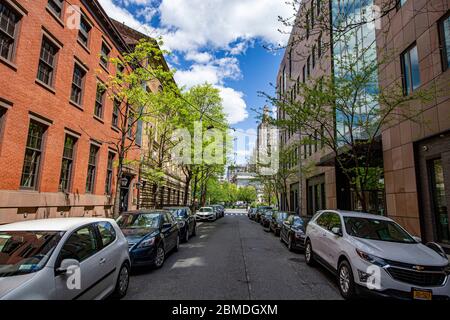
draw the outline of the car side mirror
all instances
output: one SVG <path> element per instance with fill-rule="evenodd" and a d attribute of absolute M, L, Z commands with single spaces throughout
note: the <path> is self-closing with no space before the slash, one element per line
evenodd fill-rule
<path fill-rule="evenodd" d="M 331 232 L 337 236 L 342 236 L 342 231 L 340 227 L 335 227 L 331 229 Z"/>
<path fill-rule="evenodd" d="M 416 242 L 421 243 L 422 243 L 422 239 L 421 238 L 417 236 L 413 236 L 413 238 Z"/>
<path fill-rule="evenodd" d="M 76 269 L 80 267 L 80 262 L 75 259 L 64 259 L 56 270 L 56 275 L 62 275 L 67 273 L 68 271 L 72 269 Z"/>

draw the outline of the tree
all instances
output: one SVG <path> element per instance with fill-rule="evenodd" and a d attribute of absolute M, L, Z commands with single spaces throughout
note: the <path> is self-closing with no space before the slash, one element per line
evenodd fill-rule
<path fill-rule="evenodd" d="M 257 192 L 254 186 L 246 186 L 246 187 L 242 187 L 238 189 L 238 193 L 237 197 L 238 201 L 242 201 L 246 203 L 247 204 L 249 204 L 257 200 Z"/>
<path fill-rule="evenodd" d="M 202 85 L 195 86 L 183 93 L 183 99 L 188 107 L 182 118 L 183 122 L 183 126 L 189 130 L 191 137 L 195 136 L 196 123 L 200 125 L 202 138 L 206 135 L 209 130 L 216 130 L 223 133 L 223 139 L 222 143 L 225 143 L 228 126 L 225 115 L 223 111 L 222 100 L 219 94 L 219 90 L 206 83 Z M 201 152 L 198 154 L 199 147 L 194 142 L 191 146 L 191 152 L 190 156 L 191 162 L 187 163 L 183 163 L 183 171 L 186 177 L 187 187 L 190 184 L 192 188 L 192 200 L 199 199 L 203 205 L 206 201 L 206 195 L 208 187 L 208 180 L 222 174 L 226 163 L 226 154 L 224 151 L 223 162 L 218 164 L 210 164 L 205 162 L 203 151 L 208 147 L 213 148 L 216 143 L 221 143 L 212 139 L 201 139 Z M 187 204 L 189 193 L 186 188 L 184 203 Z M 222 144 L 221 149 L 226 151 L 227 146 Z"/>
<path fill-rule="evenodd" d="M 165 85 L 172 82 L 173 77 L 173 73 L 165 67 L 164 60 L 164 56 L 165 52 L 161 50 L 157 41 L 153 40 L 142 40 L 135 46 L 134 51 L 123 53 L 123 59 L 114 58 L 110 58 L 110 62 L 115 65 L 117 70 L 122 70 L 113 75 L 109 76 L 108 81 L 104 84 L 99 84 L 101 90 L 107 94 L 108 98 L 114 102 L 114 116 L 113 125 L 118 134 L 110 137 L 103 142 L 110 145 L 117 153 L 117 158 L 116 162 L 117 168 L 113 215 L 118 216 L 120 209 L 120 186 L 124 170 L 124 166 L 135 161 L 130 162 L 127 158 L 128 153 L 134 149 L 138 148 L 136 143 L 141 137 L 141 125 L 144 117 L 148 116 L 151 111 L 150 104 L 152 100 L 147 89 L 147 84 L 156 81 L 164 86 Z"/>
<path fill-rule="evenodd" d="M 173 164 L 171 160 L 171 152 L 177 143 L 172 136 L 176 129 L 182 127 L 183 122 L 180 120 L 183 114 L 183 108 L 187 108 L 184 102 L 180 97 L 180 93 L 174 82 L 167 82 L 165 86 L 160 88 L 157 93 L 149 93 L 147 102 L 148 110 L 148 114 L 142 120 L 146 122 L 145 129 L 145 133 L 149 139 L 148 154 L 143 157 L 141 173 L 144 178 L 152 184 L 152 203 L 157 207 L 162 207 L 164 204 L 164 198 L 160 196 L 159 203 L 157 203 L 157 198 L 160 193 L 161 188 L 165 185 L 166 178 L 169 167 Z"/>
<path fill-rule="evenodd" d="M 404 94 L 402 84 L 394 81 L 388 88 L 378 88 L 377 79 L 378 71 L 383 61 L 379 61 L 376 56 L 365 55 L 365 59 L 361 59 L 360 53 L 349 53 L 344 57 L 334 60 L 337 72 L 298 84 L 299 99 L 295 100 L 284 97 L 271 99 L 274 104 L 286 113 L 286 118 L 274 121 L 283 129 L 301 133 L 301 138 L 297 143 L 301 146 L 319 145 L 333 154 L 338 167 L 347 179 L 363 211 L 367 211 L 368 207 L 367 191 L 371 191 L 380 181 L 383 170 L 382 165 L 377 162 L 381 130 L 394 124 L 403 119 L 418 121 L 418 117 L 422 111 L 414 108 L 411 102 L 418 101 L 424 103 L 431 101 L 435 88 L 421 88 L 408 95 Z M 305 168 L 309 165 L 305 163 Z"/>

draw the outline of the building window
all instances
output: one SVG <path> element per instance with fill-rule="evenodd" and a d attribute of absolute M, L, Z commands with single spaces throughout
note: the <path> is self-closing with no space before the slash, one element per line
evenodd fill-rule
<path fill-rule="evenodd" d="M 24 161 L 21 180 L 21 187 L 26 188 L 32 189 L 36 189 L 37 185 L 37 181 L 40 169 L 41 155 L 42 155 L 43 143 L 44 134 L 47 128 L 46 126 L 35 121 L 31 121 L 29 127 Z"/>
<path fill-rule="evenodd" d="M 86 74 L 86 71 L 82 68 L 76 63 L 75 62 L 74 69 L 71 96 L 71 101 L 79 105 L 83 104 L 82 103 L 82 96 L 84 83 L 84 79 Z"/>
<path fill-rule="evenodd" d="M 119 118 L 119 114 L 120 106 L 121 104 L 119 100 L 115 99 L 113 105 L 112 122 L 112 126 L 117 128 L 118 126 Z"/>
<path fill-rule="evenodd" d="M 310 55 L 307 59 L 307 77 L 309 78 L 311 74 L 311 57 Z"/>
<path fill-rule="evenodd" d="M 109 57 L 111 50 L 106 44 L 104 41 L 102 44 L 100 58 L 100 64 L 106 68 L 108 67 Z"/>
<path fill-rule="evenodd" d="M 316 15 L 319 16 L 321 11 L 321 0 L 316 0 Z"/>
<path fill-rule="evenodd" d="M 96 175 L 97 159 L 98 155 L 99 147 L 91 144 L 90 148 L 88 164 L 87 176 L 86 185 L 86 193 L 93 193 L 94 191 L 95 181 Z"/>
<path fill-rule="evenodd" d="M 446 197 L 446 188 L 444 176 L 444 168 L 443 164 L 442 159 L 439 158 L 428 162 L 428 169 L 430 173 L 430 183 L 431 187 L 432 199 L 433 210 L 435 214 L 434 221 L 436 228 L 438 241 L 442 243 L 450 243 L 450 227 L 449 227 Z"/>
<path fill-rule="evenodd" d="M 408 1 L 406 0 L 397 0 L 396 7 L 397 11 L 398 10 Z"/>
<path fill-rule="evenodd" d="M 318 38 L 317 47 L 317 56 L 320 58 L 322 54 L 322 34 L 320 34 Z"/>
<path fill-rule="evenodd" d="M 314 28 L 315 21 L 314 16 L 314 0 L 311 0 L 311 6 L 310 10 L 311 14 L 311 28 Z"/>
<path fill-rule="evenodd" d="M 57 54 L 59 49 L 56 45 L 51 42 L 47 37 L 43 37 L 39 63 L 37 77 L 40 81 L 49 86 L 53 87 L 54 81 L 54 76 L 56 65 Z"/>
<path fill-rule="evenodd" d="M 48 3 L 48 8 L 59 18 L 63 17 L 62 16 L 64 1 L 65 0 L 49 0 Z"/>
<path fill-rule="evenodd" d="M 130 110 L 127 121 L 128 122 L 127 135 L 129 138 L 133 138 L 133 134 L 134 132 L 133 128 L 135 120 L 134 113 L 131 111 Z"/>
<path fill-rule="evenodd" d="M 76 138 L 70 135 L 66 135 L 64 145 L 61 170 L 59 186 L 59 191 L 64 192 L 69 192 L 70 190 L 72 178 L 73 167 L 75 147 L 77 140 Z"/>
<path fill-rule="evenodd" d="M 104 87 L 100 84 L 98 84 L 97 87 L 95 104 L 94 113 L 98 118 L 103 118 L 103 112 L 104 108 L 105 96 L 106 92 Z"/>
<path fill-rule="evenodd" d="M 305 21 L 306 19 L 306 27 L 305 25 L 306 33 L 306 39 L 308 39 L 310 34 L 310 28 L 309 24 L 310 20 L 309 14 L 310 16 L 309 10 L 306 14 Z"/>
<path fill-rule="evenodd" d="M 315 44 L 312 48 L 312 67 L 314 70 L 316 63 L 316 48 Z"/>
<path fill-rule="evenodd" d="M 108 156 L 107 171 L 105 185 L 105 194 L 110 195 L 112 192 L 112 188 L 113 172 L 113 168 L 115 155 L 113 152 L 109 152 Z"/>
<path fill-rule="evenodd" d="M 442 59 L 442 63 L 443 71 L 446 71 L 450 66 L 450 14 L 448 13 L 445 18 L 440 21 L 439 26 L 439 33 Z"/>
<path fill-rule="evenodd" d="M 3 1 L 0 4 L 0 56 L 8 60 L 12 61 L 13 59 L 17 37 L 18 24 L 21 18 L 22 17 Z"/>
<path fill-rule="evenodd" d="M 1 143 L 2 132 L 3 126 L 5 115 L 7 111 L 7 109 L 0 106 L 0 141 Z"/>
<path fill-rule="evenodd" d="M 306 65 L 304 65 L 302 71 L 302 80 L 304 84 L 306 81 Z"/>
<path fill-rule="evenodd" d="M 84 15 L 81 15 L 80 22 L 80 28 L 78 34 L 78 40 L 86 47 L 88 47 L 89 41 L 89 36 L 91 28 L 92 28 L 87 19 Z"/>
<path fill-rule="evenodd" d="M 420 77 L 419 65 L 419 61 L 417 49 L 416 45 L 411 47 L 401 55 L 402 72 L 403 82 L 404 95 L 408 95 L 413 91 L 419 87 L 421 82 Z"/>

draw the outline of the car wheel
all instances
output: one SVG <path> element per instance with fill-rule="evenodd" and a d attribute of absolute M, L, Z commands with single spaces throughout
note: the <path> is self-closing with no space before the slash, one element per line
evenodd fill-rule
<path fill-rule="evenodd" d="M 184 238 L 184 242 L 188 242 L 189 240 L 189 227 L 187 224 Z"/>
<path fill-rule="evenodd" d="M 123 298 L 126 294 L 129 286 L 130 274 L 130 268 L 128 263 L 124 262 L 121 267 L 118 276 L 116 283 L 115 289 L 112 296 L 117 299 L 119 299 Z"/>
<path fill-rule="evenodd" d="M 165 259 L 165 251 L 163 245 L 164 244 L 160 244 L 157 249 L 157 251 L 154 265 L 155 265 L 156 268 L 160 268 L 163 266 Z"/>
<path fill-rule="evenodd" d="M 279 236 L 280 242 L 284 243 L 283 236 L 282 238 L 282 234 L 280 231 Z"/>
<path fill-rule="evenodd" d="M 305 248 L 305 260 L 308 266 L 314 266 L 314 255 L 311 243 L 308 239 Z"/>
<path fill-rule="evenodd" d="M 338 270 L 338 284 L 341 295 L 346 299 L 350 299 L 354 297 L 355 293 L 355 286 L 352 269 L 350 265 L 347 260 L 343 260 L 339 265 Z"/>

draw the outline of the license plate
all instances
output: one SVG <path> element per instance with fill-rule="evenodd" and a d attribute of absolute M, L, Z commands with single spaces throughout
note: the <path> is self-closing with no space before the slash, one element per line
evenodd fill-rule
<path fill-rule="evenodd" d="M 415 289 L 413 287 L 413 299 L 418 300 L 432 300 L 432 292 L 431 290 L 427 290 Z"/>

